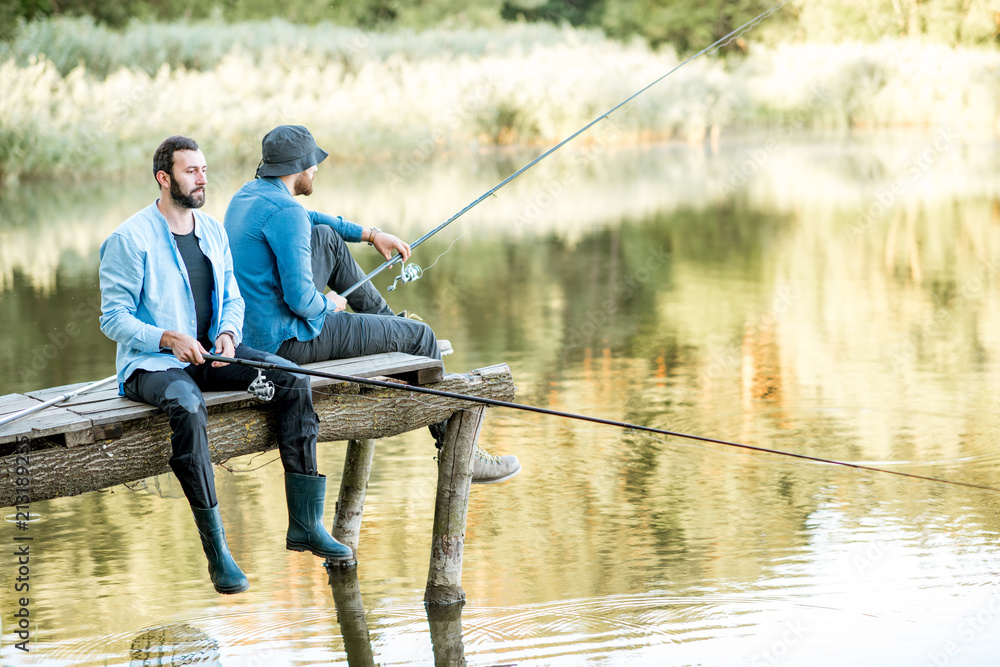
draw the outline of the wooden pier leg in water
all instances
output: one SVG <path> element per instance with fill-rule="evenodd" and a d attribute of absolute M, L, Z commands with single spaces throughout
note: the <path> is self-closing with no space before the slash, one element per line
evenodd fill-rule
<path fill-rule="evenodd" d="M 349 566 L 357 563 L 357 552 L 366 494 L 375 447 L 375 440 L 349 440 L 345 456 L 345 460 L 336 512 L 331 533 L 335 539 L 350 547 L 354 554 L 354 560 L 349 562 L 337 561 L 327 561 L 328 565 Z"/>
<path fill-rule="evenodd" d="M 438 454 L 438 480 L 429 571 L 424 601 L 430 605 L 450 604 L 463 601 L 466 596 L 461 586 L 461 579 L 465 532 L 473 465 L 473 453 L 481 430 L 485 405 L 456 411 L 448 421 L 444 443 Z"/>

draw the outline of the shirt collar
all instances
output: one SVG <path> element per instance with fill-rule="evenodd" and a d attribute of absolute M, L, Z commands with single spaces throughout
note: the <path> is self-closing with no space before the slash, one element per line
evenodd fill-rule
<path fill-rule="evenodd" d="M 154 202 L 152 207 L 155 217 L 168 234 L 172 234 L 168 223 L 160 210 L 158 204 L 161 198 L 157 198 Z M 202 239 L 200 220 L 197 209 L 191 209 L 194 219 L 194 234 L 197 239 Z"/>
<path fill-rule="evenodd" d="M 261 177 L 259 180 L 270 184 L 281 189 L 285 193 L 291 196 L 291 193 L 288 188 L 285 184 L 280 178 L 276 177 Z"/>

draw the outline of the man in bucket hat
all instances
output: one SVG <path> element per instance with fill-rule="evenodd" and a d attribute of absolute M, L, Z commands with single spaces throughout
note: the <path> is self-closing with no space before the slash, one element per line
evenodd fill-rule
<path fill-rule="evenodd" d="M 304 126 L 286 125 L 273 128 L 262 140 L 262 158 L 255 179 L 243 185 L 232 199 L 224 217 L 230 239 L 237 281 L 247 304 L 242 334 L 249 345 L 301 364 L 388 352 L 401 352 L 440 359 L 441 355 L 434 332 L 425 323 L 394 315 L 377 289 L 369 281 L 345 298 L 338 293 L 358 283 L 365 275 L 347 248 L 346 242 L 366 241 L 388 260 L 394 251 L 409 259 L 410 247 L 398 237 L 375 228 L 365 228 L 343 218 L 305 209 L 294 197 L 311 195 L 315 173 L 329 153 L 318 147 L 311 133 Z M 516 456 L 493 456 L 476 447 L 472 483 L 499 483 L 516 475 L 521 467 Z M 439 447 L 444 437 L 444 424 L 435 424 L 430 429 Z"/>

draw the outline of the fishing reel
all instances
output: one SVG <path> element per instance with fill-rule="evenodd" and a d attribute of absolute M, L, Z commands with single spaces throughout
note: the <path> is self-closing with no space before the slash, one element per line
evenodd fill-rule
<path fill-rule="evenodd" d="M 273 382 L 267 380 L 261 369 L 257 369 L 257 376 L 247 388 L 247 392 L 257 399 L 263 402 L 268 402 L 272 400 L 275 394 L 275 388 Z"/>
<path fill-rule="evenodd" d="M 392 284 L 387 289 L 387 291 L 394 291 L 397 285 L 400 281 L 405 284 L 419 279 L 422 275 L 422 269 L 417 265 L 412 263 L 408 265 L 404 263 L 401 268 L 400 275 L 396 277 Z"/>

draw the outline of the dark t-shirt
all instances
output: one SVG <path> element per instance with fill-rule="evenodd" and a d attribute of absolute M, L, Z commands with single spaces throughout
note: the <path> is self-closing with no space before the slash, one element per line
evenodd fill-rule
<path fill-rule="evenodd" d="M 211 262 L 201 250 L 197 239 L 193 231 L 185 235 L 173 234 L 187 269 L 189 279 L 194 298 L 197 322 L 197 338 L 204 348 L 210 351 L 214 344 L 208 337 L 213 317 L 213 301 L 214 281 Z"/>

